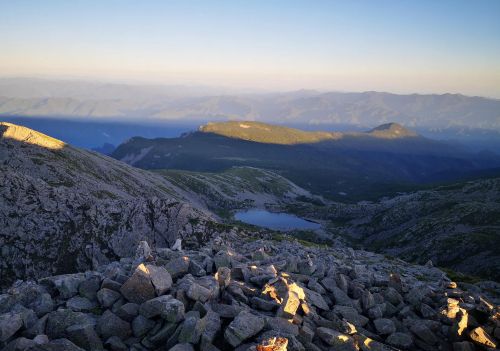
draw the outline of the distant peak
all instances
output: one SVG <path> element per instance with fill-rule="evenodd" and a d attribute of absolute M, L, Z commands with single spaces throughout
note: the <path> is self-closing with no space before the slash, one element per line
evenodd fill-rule
<path fill-rule="evenodd" d="M 369 134 L 376 137 L 387 138 L 394 138 L 413 137 L 417 137 L 418 135 L 417 133 L 397 123 L 391 122 L 393 123 L 389 123 L 383 124 L 367 132 Z"/>

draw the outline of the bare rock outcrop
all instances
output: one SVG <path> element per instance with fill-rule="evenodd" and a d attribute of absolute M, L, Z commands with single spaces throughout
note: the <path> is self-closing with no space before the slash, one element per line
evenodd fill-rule
<path fill-rule="evenodd" d="M 196 209 L 182 199 L 175 187 L 163 178 L 153 173 L 137 169 L 107 157 L 88 151 L 75 148 L 60 141 L 27 128 L 7 123 L 0 123 L 0 228 L 0 274 L 2 287 L 18 278 L 38 277 L 73 272 L 98 266 L 118 258 L 131 256 L 140 241 L 145 241 L 154 246 L 167 247 L 174 244 L 177 238 L 186 238 L 183 245 L 199 245 L 211 231 L 204 226 L 210 215 Z"/>

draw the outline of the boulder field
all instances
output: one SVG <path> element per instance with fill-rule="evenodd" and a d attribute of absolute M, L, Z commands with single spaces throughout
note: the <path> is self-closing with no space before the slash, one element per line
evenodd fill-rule
<path fill-rule="evenodd" d="M 498 285 L 492 282 L 458 285 L 447 278 L 446 274 L 431 265 L 419 266 L 385 258 L 381 255 L 336 245 L 328 248 L 304 246 L 294 241 L 273 241 L 232 231 L 214 237 L 196 250 L 182 250 L 180 243 L 176 243 L 175 248 L 152 248 L 145 242 L 141 242 L 134 256 L 100 266 L 93 271 L 47 277 L 34 281 L 18 281 L 0 295 L 0 349 L 5 351 L 24 350 L 48 351 L 113 350 L 173 350 L 178 351 L 201 350 L 267 350 L 450 350 L 459 351 L 496 349 L 500 339 L 500 310 L 497 304 Z"/>

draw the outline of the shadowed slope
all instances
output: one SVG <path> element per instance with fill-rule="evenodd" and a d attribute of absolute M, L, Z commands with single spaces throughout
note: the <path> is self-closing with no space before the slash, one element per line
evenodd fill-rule
<path fill-rule="evenodd" d="M 136 137 L 122 144 L 113 152 L 112 157 L 144 169 L 178 169 L 194 171 L 220 171 L 236 166 L 249 166 L 276 171 L 303 188 L 328 197 L 337 198 L 339 193 L 347 194 L 350 200 L 366 199 L 392 194 L 408 185 L 456 178 L 467 172 L 500 166 L 499 157 L 468 154 L 447 144 L 417 136 L 396 125 L 390 125 L 374 132 L 364 133 L 335 133 L 339 138 L 307 142 L 312 137 L 331 135 L 327 132 L 316 134 L 282 127 L 250 122 L 231 122 L 205 125 L 201 130 L 176 138 L 165 138 L 149 139 Z M 268 142 L 258 142 L 254 140 L 271 140 Z M 276 137 L 272 140 L 276 130 Z"/>

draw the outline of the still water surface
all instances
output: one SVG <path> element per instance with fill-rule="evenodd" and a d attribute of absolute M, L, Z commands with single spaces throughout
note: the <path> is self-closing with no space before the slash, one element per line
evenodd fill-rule
<path fill-rule="evenodd" d="M 284 231 L 289 230 L 298 229 L 311 230 L 318 229 L 322 226 L 317 223 L 305 220 L 294 215 L 285 213 L 275 213 L 259 209 L 250 209 L 252 210 L 239 211 L 234 216 L 235 219 L 246 223 L 271 229 Z"/>

